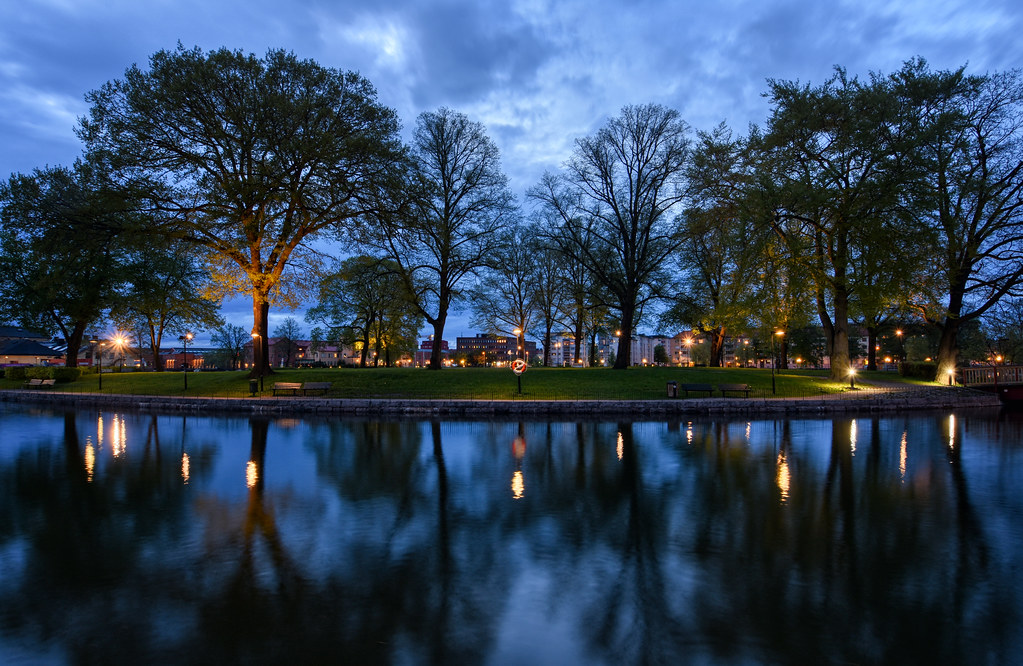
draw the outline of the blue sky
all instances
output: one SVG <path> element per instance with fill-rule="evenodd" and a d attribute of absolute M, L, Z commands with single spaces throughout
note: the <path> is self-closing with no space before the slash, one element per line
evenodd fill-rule
<path fill-rule="evenodd" d="M 1023 65 L 1023 10 L 1017 0 L 903 0 L 899 2 L 796 0 L 781 2 L 722 0 L 715 2 L 576 0 L 403 0 L 286 2 L 197 0 L 25 0 L 0 3 L 0 176 L 47 165 L 70 164 L 81 151 L 73 130 L 86 111 L 83 94 L 122 74 L 133 62 L 144 66 L 152 52 L 181 44 L 211 49 L 223 46 L 261 54 L 269 48 L 284 48 L 328 66 L 359 71 L 376 85 L 381 102 L 397 110 L 407 130 L 420 112 L 446 105 L 483 123 L 501 151 L 503 167 L 518 198 L 547 170 L 556 170 L 569 155 L 575 139 L 592 133 L 626 104 L 660 103 L 677 109 L 696 130 L 708 130 L 723 121 L 738 133 L 765 121 L 769 109 L 762 96 L 768 78 L 823 82 L 839 64 L 855 75 L 896 70 L 908 58 L 921 55 L 935 68 L 967 67 L 972 72 L 1000 71 Z M 251 304 L 230 302 L 225 312 L 245 328 L 251 327 Z M 473 332 L 457 317 L 445 338 Z"/>

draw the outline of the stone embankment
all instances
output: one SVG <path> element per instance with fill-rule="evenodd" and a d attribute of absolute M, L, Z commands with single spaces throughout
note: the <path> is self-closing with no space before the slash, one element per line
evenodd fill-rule
<path fill-rule="evenodd" d="M 700 398 L 621 401 L 584 400 L 567 401 L 492 400 L 339 399 L 308 397 L 215 398 L 209 397 L 144 396 L 8 390 L 0 392 L 0 401 L 46 404 L 55 407 L 126 409 L 150 412 L 191 413 L 230 413 L 246 415 L 289 416 L 309 415 L 346 417 L 491 419 L 495 418 L 600 419 L 658 420 L 711 415 L 734 416 L 811 416 L 908 411 L 993 408 L 1000 404 L 996 395 L 958 388 L 930 387 L 843 393 L 810 398 Z"/>

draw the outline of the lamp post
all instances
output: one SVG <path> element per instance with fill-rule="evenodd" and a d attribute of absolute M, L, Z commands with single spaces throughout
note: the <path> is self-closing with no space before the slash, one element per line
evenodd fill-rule
<path fill-rule="evenodd" d="M 90 340 L 90 344 L 94 345 L 93 352 L 94 361 L 96 358 L 96 348 L 99 347 L 100 351 L 98 362 L 98 377 L 99 381 L 98 390 L 102 392 L 102 350 L 101 348 L 103 343 L 96 336 Z"/>
<path fill-rule="evenodd" d="M 775 341 L 775 337 L 780 337 L 784 335 L 784 331 L 778 330 L 773 332 L 771 337 L 772 343 L 772 353 L 771 366 L 772 376 L 771 374 L 772 382 L 772 394 L 776 394 L 776 379 L 775 368 L 777 361 L 777 357 Z"/>
<path fill-rule="evenodd" d="M 183 342 L 183 365 L 184 389 L 187 390 L 187 376 L 188 368 L 187 345 L 190 340 L 191 340 L 193 336 L 190 332 L 187 332 L 178 338 Z"/>
<path fill-rule="evenodd" d="M 253 341 L 253 369 L 258 368 L 259 386 L 261 394 L 263 390 L 263 377 L 261 359 L 262 361 L 261 338 L 259 333 L 254 330 L 251 334 Z M 342 355 L 346 358 L 346 354 Z"/>

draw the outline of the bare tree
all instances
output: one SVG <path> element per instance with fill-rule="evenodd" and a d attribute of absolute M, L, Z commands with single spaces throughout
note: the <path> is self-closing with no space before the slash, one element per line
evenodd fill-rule
<path fill-rule="evenodd" d="M 563 175 L 545 175 L 540 184 L 531 189 L 528 195 L 559 218 L 563 233 L 552 235 L 563 252 L 584 264 L 597 282 L 615 301 L 607 304 L 620 313 L 621 337 L 614 367 L 621 370 L 630 367 L 630 340 L 643 305 L 661 296 L 661 287 L 666 284 L 665 261 L 677 248 L 679 242 L 672 225 L 673 213 L 686 197 L 685 172 L 689 154 L 688 125 L 672 110 L 653 104 L 627 107 L 594 136 L 579 139 Z"/>
<path fill-rule="evenodd" d="M 513 198 L 507 187 L 507 179 L 500 168 L 498 151 L 480 123 L 471 121 L 465 115 L 446 108 L 433 112 L 425 112 L 419 116 L 411 150 L 415 169 L 404 195 L 406 199 L 397 213 L 383 218 L 368 240 L 393 262 L 425 321 L 433 327 L 435 341 L 430 362 L 430 369 L 442 368 L 442 350 L 440 344 L 449 312 L 462 296 L 467 279 L 490 261 L 492 252 L 499 242 L 498 230 L 514 222 Z"/>

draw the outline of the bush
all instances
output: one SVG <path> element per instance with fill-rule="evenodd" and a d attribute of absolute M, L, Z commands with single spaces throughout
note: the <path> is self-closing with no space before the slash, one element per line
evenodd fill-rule
<path fill-rule="evenodd" d="M 67 383 L 77 381 L 82 376 L 82 369 L 75 367 L 54 367 L 50 369 L 51 377 L 59 383 Z"/>
<path fill-rule="evenodd" d="M 47 379 L 51 378 L 50 367 L 40 366 L 34 366 L 25 368 L 25 377 L 31 379 Z"/>
<path fill-rule="evenodd" d="M 930 362 L 911 362 L 907 361 L 899 363 L 899 372 L 901 376 L 908 378 L 921 379 L 927 381 L 935 381 L 937 370 L 937 364 Z"/>
<path fill-rule="evenodd" d="M 6 379 L 21 381 L 27 379 L 26 370 L 29 368 L 23 367 L 11 367 L 6 369 Z"/>

